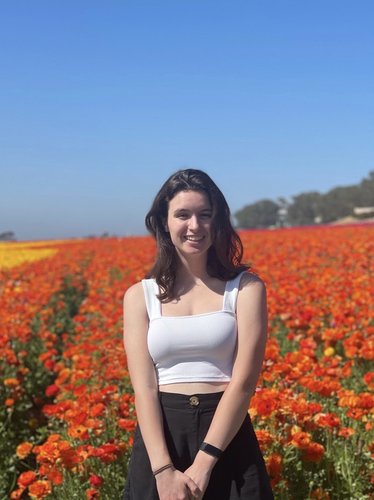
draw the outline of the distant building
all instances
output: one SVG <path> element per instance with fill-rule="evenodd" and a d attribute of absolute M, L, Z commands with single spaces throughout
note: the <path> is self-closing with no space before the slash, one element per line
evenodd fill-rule
<path fill-rule="evenodd" d="M 374 207 L 354 207 L 353 210 L 354 214 L 357 215 L 374 215 Z"/>
<path fill-rule="evenodd" d="M 283 227 L 288 226 L 287 215 L 288 217 L 288 210 L 286 206 L 283 206 L 278 209 L 276 217 L 276 227 Z"/>

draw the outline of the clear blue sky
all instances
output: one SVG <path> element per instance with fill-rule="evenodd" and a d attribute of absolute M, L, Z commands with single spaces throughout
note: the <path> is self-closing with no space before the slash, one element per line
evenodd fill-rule
<path fill-rule="evenodd" d="M 257 200 L 291 196 L 310 190 L 325 192 L 338 185 L 356 184 L 374 168 L 374 28 L 374 2 L 370 0 L 315 0 L 311 2 L 274 0 L 183 0 L 127 1 L 69 0 L 60 2 L 33 0 L 4 0 L 0 8 L 0 183 L 0 232 L 13 229 L 18 240 L 73 237 L 104 233 L 124 235 L 145 233 L 143 218 L 162 182 L 176 169 L 188 167 L 205 169 L 222 189 L 233 212 Z"/>

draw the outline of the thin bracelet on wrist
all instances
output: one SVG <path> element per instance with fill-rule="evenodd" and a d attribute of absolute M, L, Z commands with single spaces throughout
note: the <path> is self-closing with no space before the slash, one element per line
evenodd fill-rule
<path fill-rule="evenodd" d="M 153 471 L 152 470 L 153 476 L 155 476 L 160 473 L 170 468 L 174 468 L 174 467 L 172 463 L 169 463 L 165 465 Z"/>
<path fill-rule="evenodd" d="M 203 442 L 200 447 L 199 449 L 212 456 L 218 459 L 219 459 L 222 454 L 222 450 L 214 446 L 209 444 L 210 443 Z"/>

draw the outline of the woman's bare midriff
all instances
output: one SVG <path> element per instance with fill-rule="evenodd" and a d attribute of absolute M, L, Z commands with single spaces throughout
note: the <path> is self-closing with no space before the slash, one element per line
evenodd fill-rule
<path fill-rule="evenodd" d="M 201 394 L 206 394 L 210 393 L 221 392 L 225 390 L 229 382 L 190 382 L 186 383 L 178 383 L 159 385 L 159 392 L 175 393 L 188 395 Z"/>

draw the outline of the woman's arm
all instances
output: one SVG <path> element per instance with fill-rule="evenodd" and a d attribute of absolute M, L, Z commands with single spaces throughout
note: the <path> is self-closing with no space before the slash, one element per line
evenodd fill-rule
<path fill-rule="evenodd" d="M 153 471 L 167 464 L 172 463 L 164 436 L 161 411 L 158 396 L 158 387 L 154 365 L 149 353 L 147 343 L 148 317 L 141 283 L 137 283 L 128 289 L 124 297 L 124 344 L 127 356 L 127 362 L 131 380 L 135 395 L 135 403 L 138 421 L 141 432 Z M 191 478 L 177 470 L 167 469 L 156 476 L 157 488 L 161 499 L 189 498 L 188 494 L 189 490 L 195 495 L 199 495 L 199 490 Z"/>
<path fill-rule="evenodd" d="M 267 310 L 265 285 L 259 278 L 251 274 L 245 274 L 242 278 L 237 304 L 238 345 L 233 369 L 232 378 L 225 391 L 218 405 L 214 416 L 204 441 L 222 450 L 226 448 L 240 428 L 248 411 L 250 399 L 254 393 L 263 362 L 267 336 Z M 211 472 L 217 459 L 200 450 L 196 456 L 193 464 L 186 472 L 204 492 L 207 486 Z"/>

